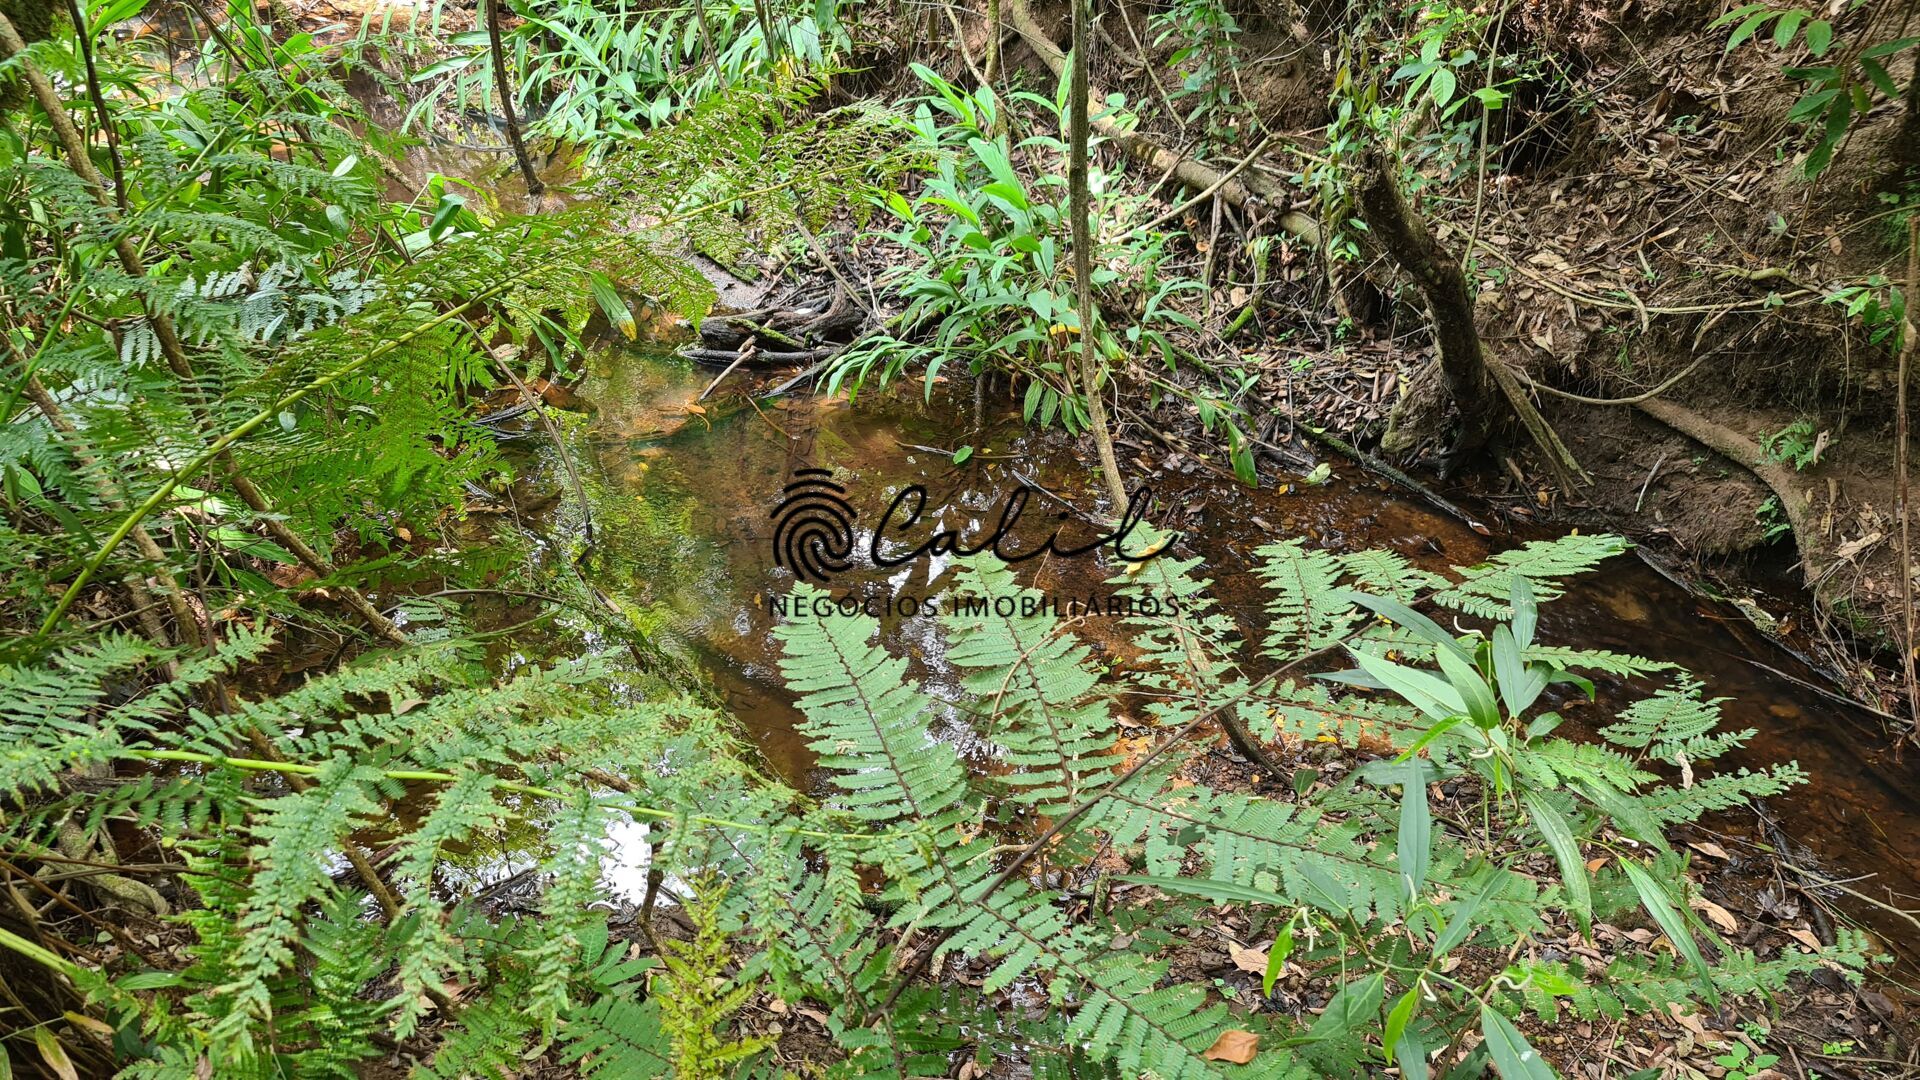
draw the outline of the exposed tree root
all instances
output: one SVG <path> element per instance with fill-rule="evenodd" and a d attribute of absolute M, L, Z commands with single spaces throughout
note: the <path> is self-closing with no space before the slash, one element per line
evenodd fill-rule
<path fill-rule="evenodd" d="M 1815 586 L 1825 559 L 1806 493 L 1797 486 L 1797 474 L 1784 464 L 1767 460 L 1756 442 L 1744 435 L 1684 407 L 1663 399 L 1637 402 L 1636 407 L 1646 414 L 1747 469 L 1776 495 L 1794 535 L 1804 577 L 1809 587 Z"/>

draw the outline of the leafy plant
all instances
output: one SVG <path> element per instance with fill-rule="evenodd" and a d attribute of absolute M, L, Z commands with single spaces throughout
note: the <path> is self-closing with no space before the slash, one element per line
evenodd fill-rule
<path fill-rule="evenodd" d="M 853 46 L 837 0 L 786 4 L 732 0 L 697 0 L 665 6 L 619 2 L 611 6 L 569 0 L 556 4 L 510 3 L 518 21 L 506 42 L 517 77 L 519 107 L 531 115 L 530 131 L 560 142 L 588 147 L 596 158 L 610 145 L 680 119 L 704 101 L 733 87 L 760 85 L 801 74 L 826 72 Z M 429 88 L 410 109 L 407 122 L 429 124 L 442 108 L 486 110 L 495 93 L 484 31 L 453 35 L 449 43 L 460 51 L 412 74 L 412 83 Z"/>
<path fill-rule="evenodd" d="M 1816 426 L 1812 420 L 1801 418 L 1775 432 L 1764 434 L 1761 439 L 1762 454 L 1769 460 L 1792 465 L 1796 471 L 1802 471 L 1817 463 L 1827 444 L 1823 432 L 1816 432 Z"/>
<path fill-rule="evenodd" d="M 1806 85 L 1787 116 L 1815 130 L 1818 138 L 1803 168 L 1809 178 L 1824 172 L 1857 119 L 1867 116 L 1879 95 L 1898 102 L 1903 94 L 1887 67 L 1891 58 L 1920 44 L 1920 35 L 1851 46 L 1840 41 L 1836 62 L 1783 68 L 1788 77 Z M 1827 59 L 1837 46 L 1834 23 L 1817 17 L 1813 11 L 1798 8 L 1778 9 L 1761 2 L 1738 5 L 1709 24 L 1709 30 L 1732 26 L 1726 46 L 1727 53 L 1749 41 L 1770 40 L 1776 49 L 1787 50 L 1798 39 L 1808 55 L 1816 61 Z M 1857 10 L 1864 5 L 1855 0 L 1847 10 Z"/>

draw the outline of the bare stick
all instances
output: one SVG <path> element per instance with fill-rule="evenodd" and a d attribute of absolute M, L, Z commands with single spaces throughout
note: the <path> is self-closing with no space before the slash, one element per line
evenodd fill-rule
<path fill-rule="evenodd" d="M 1915 649 L 1915 612 L 1913 594 L 1910 531 L 1908 450 L 1908 385 L 1911 363 L 1920 333 L 1914 312 L 1914 304 L 1920 300 L 1920 214 L 1909 219 L 1909 247 L 1902 347 L 1898 362 L 1896 405 L 1896 442 L 1895 447 L 1900 535 L 1900 581 L 1903 612 L 1902 663 L 1910 717 L 1915 726 L 1909 737 L 1920 740 L 1920 681 L 1916 680 Z"/>
<path fill-rule="evenodd" d="M 1090 124 L 1088 46 L 1090 16 L 1087 0 L 1074 0 L 1072 15 L 1072 69 L 1069 128 L 1069 196 L 1079 335 L 1079 374 L 1088 409 L 1091 429 L 1109 496 L 1116 513 L 1127 504 L 1127 494 L 1121 477 L 1100 385 L 1091 280 L 1094 260 L 1089 182 Z"/>

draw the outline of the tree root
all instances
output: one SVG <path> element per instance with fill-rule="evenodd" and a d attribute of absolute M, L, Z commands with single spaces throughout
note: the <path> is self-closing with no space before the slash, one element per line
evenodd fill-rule
<path fill-rule="evenodd" d="M 1816 584 L 1824 561 L 1814 518 L 1806 494 L 1797 486 L 1795 473 L 1785 465 L 1767 460 L 1755 441 L 1691 410 L 1663 399 L 1655 399 L 1635 403 L 1643 413 L 1744 467 L 1770 489 L 1777 497 L 1795 538 L 1805 581 L 1810 588 Z"/>

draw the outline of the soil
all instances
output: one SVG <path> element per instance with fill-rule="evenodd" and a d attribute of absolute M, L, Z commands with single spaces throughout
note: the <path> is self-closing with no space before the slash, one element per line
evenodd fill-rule
<path fill-rule="evenodd" d="M 1885 711 L 1909 713 L 1894 670 L 1903 613 L 1892 437 L 1896 355 L 1871 327 L 1826 298 L 1843 283 L 1904 278 L 1906 238 L 1893 211 L 1920 202 L 1920 174 L 1897 164 L 1913 157 L 1906 105 L 1884 99 L 1854 130 L 1817 183 L 1802 175 L 1810 140 L 1787 116 L 1802 87 L 1780 72 L 1796 55 L 1767 45 L 1726 50 L 1727 29 L 1706 29 L 1721 7 L 1701 0 L 1632 0 L 1618 8 L 1589 3 L 1523 5 L 1507 34 L 1553 58 L 1560 74 L 1514 92 L 1506 145 L 1490 145 L 1483 179 L 1470 156 L 1458 176 L 1429 169 L 1419 207 L 1446 249 L 1471 252 L 1482 340 L 1493 357 L 1543 385 L 1534 398 L 1593 483 L 1564 491 L 1518 427 L 1492 453 L 1468 462 L 1449 460 L 1439 439 L 1418 446 L 1408 459 L 1514 518 L 1623 532 L 1682 562 L 1723 592 L 1774 588 L 1783 569 L 1811 592 L 1814 611 L 1805 626 L 1828 662 L 1865 701 Z M 1279 275 L 1296 293 L 1271 299 L 1241 360 L 1261 367 L 1263 397 L 1277 410 L 1372 445 L 1401 396 L 1430 394 L 1424 308 L 1405 282 L 1377 259 L 1328 296 L 1319 254 L 1283 242 Z M 1327 96 L 1324 74 L 1306 61 L 1247 66 L 1233 77 L 1261 120 L 1317 155 Z M 1645 395 L 1736 436 L 1739 446 L 1705 446 L 1635 405 L 1566 400 L 1552 389 L 1610 402 Z M 1289 18 L 1264 7 L 1243 14 L 1242 55 L 1273 59 L 1298 35 Z M 1837 24 L 1844 36 L 1892 38 L 1917 16 L 1897 3 L 1878 3 Z M 1744 450 L 1797 426 L 1809 459 L 1790 466 Z M 1102 80 L 1148 101 L 1145 69 L 1109 57 Z M 1912 49 L 1897 61 L 1895 80 L 1912 79 Z M 1170 124 L 1159 134 L 1169 146 L 1186 141 Z M 1148 47 L 1150 66 L 1166 65 L 1165 51 Z M 1297 167 L 1275 156 L 1275 175 Z"/>

